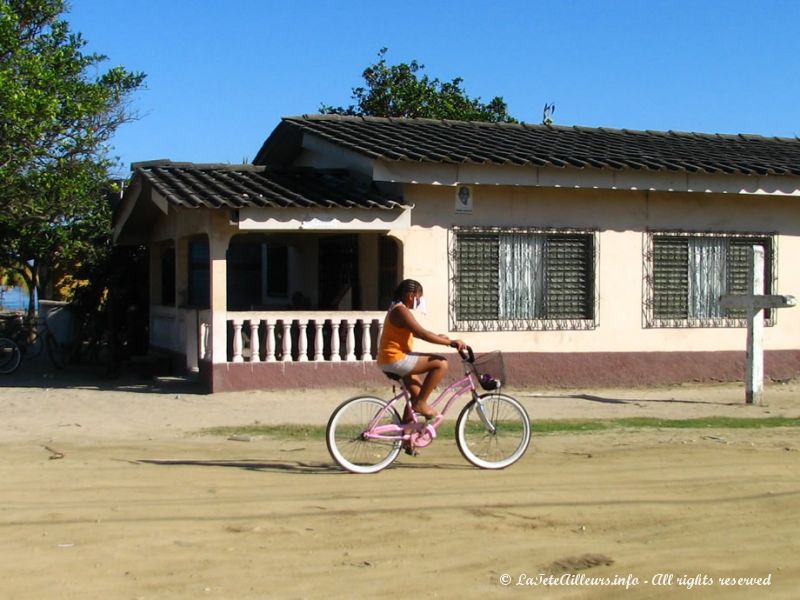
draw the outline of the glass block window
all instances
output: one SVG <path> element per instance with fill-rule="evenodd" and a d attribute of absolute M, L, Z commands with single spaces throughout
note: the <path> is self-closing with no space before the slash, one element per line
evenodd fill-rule
<path fill-rule="evenodd" d="M 452 329 L 470 331 L 590 328 L 595 327 L 595 245 L 595 234 L 588 232 L 550 230 L 483 228 L 453 229 L 450 241 L 450 308 Z"/>
<path fill-rule="evenodd" d="M 646 254 L 647 289 L 645 325 L 649 327 L 710 327 L 719 326 L 736 327 L 745 325 L 745 311 L 722 308 L 718 298 L 723 295 L 748 293 L 748 275 L 750 268 L 750 248 L 755 245 L 765 249 L 764 295 L 772 293 L 774 276 L 774 241 L 770 235 L 723 234 L 650 233 L 648 237 L 648 250 Z M 764 311 L 768 324 L 772 324 L 772 311 Z"/>

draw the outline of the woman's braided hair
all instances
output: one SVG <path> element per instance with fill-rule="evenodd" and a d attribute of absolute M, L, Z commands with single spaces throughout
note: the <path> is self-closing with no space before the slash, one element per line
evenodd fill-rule
<path fill-rule="evenodd" d="M 405 279 L 397 286 L 393 294 L 392 299 L 392 303 L 402 302 L 404 296 L 408 293 L 416 294 L 418 291 L 421 295 L 423 291 L 422 285 L 418 281 L 411 279 Z"/>

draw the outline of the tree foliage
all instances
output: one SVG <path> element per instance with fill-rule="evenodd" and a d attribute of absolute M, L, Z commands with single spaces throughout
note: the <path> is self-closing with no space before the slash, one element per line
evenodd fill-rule
<path fill-rule="evenodd" d="M 107 144 L 119 126 L 136 118 L 129 110 L 130 95 L 144 83 L 144 74 L 129 72 L 121 66 L 101 70 L 107 56 L 85 52 L 86 42 L 79 33 L 73 33 L 63 15 L 66 9 L 65 0 L 0 0 L 0 235 L 2 239 L 0 266 L 22 276 L 31 290 L 37 287 L 41 298 L 45 296 L 48 279 L 65 266 L 87 264 L 101 248 L 107 247 L 110 234 L 110 209 L 107 202 L 110 186 L 109 169 L 113 164 Z"/>
<path fill-rule="evenodd" d="M 362 74 L 366 85 L 352 88 L 352 97 L 355 103 L 347 107 L 336 107 L 323 104 L 320 108 L 320 113 L 363 116 L 425 118 L 495 122 L 517 122 L 507 111 L 507 106 L 502 97 L 498 96 L 485 103 L 479 98 L 470 98 L 462 86 L 464 79 L 457 77 L 450 81 L 441 81 L 437 78 L 432 79 L 421 73 L 425 66 L 415 61 L 388 66 L 385 57 L 388 51 L 384 48 L 378 52 L 379 61 L 367 67 Z"/>

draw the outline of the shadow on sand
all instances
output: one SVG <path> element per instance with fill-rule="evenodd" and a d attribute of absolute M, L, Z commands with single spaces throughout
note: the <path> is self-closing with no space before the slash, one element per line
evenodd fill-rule
<path fill-rule="evenodd" d="M 70 365 L 58 370 L 44 356 L 33 360 L 23 361 L 18 370 L 10 375 L 0 375 L 0 387 L 13 388 L 70 389 L 68 388 L 149 393 L 178 393 L 186 395 L 206 395 L 206 389 L 195 376 L 159 376 L 157 366 L 149 362 L 128 362 L 121 364 L 113 376 L 94 365 Z"/>
<path fill-rule="evenodd" d="M 719 406 L 733 406 L 741 404 L 741 402 L 731 402 L 709 401 L 697 399 L 655 398 L 619 398 L 605 397 L 597 395 L 596 394 L 563 394 L 541 395 L 537 394 L 529 397 L 552 399 L 579 399 L 594 402 L 608 404 L 630 405 L 663 404 L 714 405 Z"/>
<path fill-rule="evenodd" d="M 335 474 L 343 475 L 351 474 L 333 463 L 294 461 L 270 461 L 258 459 L 230 459 L 226 460 L 212 459 L 141 459 L 134 462 L 141 464 L 160 466 L 191 466 L 225 468 L 236 468 L 248 471 L 314 475 L 325 474 Z M 386 469 L 437 469 L 454 470 L 475 469 L 471 465 L 465 464 L 418 463 L 396 462 L 391 465 Z"/>

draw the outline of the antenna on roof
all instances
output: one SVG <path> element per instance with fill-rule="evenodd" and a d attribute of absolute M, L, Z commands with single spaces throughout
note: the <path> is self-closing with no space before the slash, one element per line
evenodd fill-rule
<path fill-rule="evenodd" d="M 556 108 L 555 104 L 550 104 L 546 103 L 544 106 L 542 124 L 545 125 L 553 125 L 553 120 L 552 116 Z"/>

